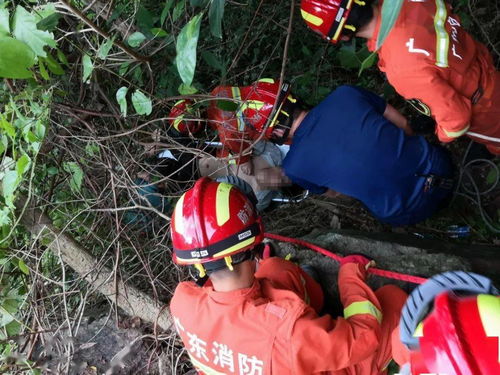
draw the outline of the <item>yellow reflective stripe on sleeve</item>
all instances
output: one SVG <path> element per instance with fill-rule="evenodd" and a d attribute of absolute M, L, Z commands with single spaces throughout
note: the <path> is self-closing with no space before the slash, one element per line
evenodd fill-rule
<path fill-rule="evenodd" d="M 255 236 L 253 236 L 243 241 L 224 250 L 215 254 L 214 253 L 214 257 L 229 255 L 240 249 L 244 247 L 252 244 L 255 240 Z"/>
<path fill-rule="evenodd" d="M 183 212 L 183 202 L 185 197 L 184 193 L 179 199 L 176 205 L 175 212 L 174 211 L 175 225 L 175 231 L 183 236 L 185 227 L 184 223 Z"/>
<path fill-rule="evenodd" d="M 190 359 L 192 363 L 194 366 L 195 367 L 202 372 L 207 375 L 225 375 L 225 373 L 221 373 L 195 359 L 189 354 Z"/>
<path fill-rule="evenodd" d="M 375 317 L 380 324 L 382 320 L 382 313 L 378 309 L 372 302 L 368 301 L 362 301 L 360 302 L 356 302 L 352 303 L 344 309 L 344 318 L 347 319 L 355 315 L 362 314 L 367 314 L 371 315 Z"/>
<path fill-rule="evenodd" d="M 307 12 L 301 9 L 301 14 L 304 20 L 314 25 L 315 26 L 319 26 L 323 24 L 323 20 L 321 18 Z"/>
<path fill-rule="evenodd" d="M 467 125 L 465 128 L 459 131 L 454 132 L 450 131 L 448 131 L 445 129 L 443 129 L 444 132 L 448 137 L 455 138 L 459 137 L 466 133 L 470 127 L 470 125 Z"/>
<path fill-rule="evenodd" d="M 216 194 L 216 217 L 217 223 L 220 227 L 229 220 L 230 216 L 229 198 L 231 189 L 232 189 L 233 185 L 226 183 L 219 183 Z"/>
<path fill-rule="evenodd" d="M 257 82 L 267 83 L 271 83 L 271 84 L 275 82 L 274 79 L 270 78 L 261 78 L 263 79 L 259 79 Z"/>
<path fill-rule="evenodd" d="M 449 40 L 449 36 L 445 28 L 445 23 L 447 16 L 447 11 L 446 6 L 443 0 L 436 0 L 436 13 L 434 19 L 434 25 L 436 33 L 436 61 L 435 65 L 439 67 L 448 67 L 448 58 Z"/>
<path fill-rule="evenodd" d="M 423 337 L 423 322 L 420 322 L 417 326 L 413 335 L 415 337 Z"/>

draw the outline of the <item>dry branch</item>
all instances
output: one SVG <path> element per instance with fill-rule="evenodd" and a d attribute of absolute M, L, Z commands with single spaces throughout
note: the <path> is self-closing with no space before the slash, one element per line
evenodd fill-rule
<path fill-rule="evenodd" d="M 78 9 L 72 5 L 69 1 L 64 0 L 60 0 L 64 7 L 70 11 L 78 18 L 83 22 L 93 29 L 93 30 L 106 39 L 112 39 L 112 36 L 98 26 L 87 17 Z M 144 56 L 136 52 L 127 46 L 123 43 L 116 40 L 112 42 L 125 52 L 136 60 L 144 63 L 148 63 L 150 61 L 150 57 Z"/>
<path fill-rule="evenodd" d="M 35 239 L 44 238 L 50 240 L 49 249 L 61 257 L 64 263 L 68 265 L 97 290 L 111 300 L 127 314 L 133 317 L 138 317 L 144 321 L 156 324 L 162 329 L 166 331 L 170 329 L 172 325 L 171 318 L 167 310 L 149 296 L 136 288 L 118 279 L 115 286 L 112 269 L 102 265 L 86 250 L 69 235 L 61 232 L 53 225 L 49 217 L 36 208 L 27 208 L 22 218 L 22 222 Z M 18 206 L 24 206 L 23 202 Z"/>

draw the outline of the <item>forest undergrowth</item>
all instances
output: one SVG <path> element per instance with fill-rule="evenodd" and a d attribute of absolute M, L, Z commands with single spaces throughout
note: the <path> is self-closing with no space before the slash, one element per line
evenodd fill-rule
<path fill-rule="evenodd" d="M 43 373 L 92 374 L 101 371 L 94 363 L 73 361 L 86 346 L 75 339 L 90 316 L 96 320 L 107 317 L 122 328 L 140 327 L 147 350 L 139 373 L 158 373 L 159 363 L 178 374 L 188 373 L 191 365 L 174 333 L 158 335 L 155 327 L 124 317 L 109 296 L 103 296 L 66 265 L 44 236 L 33 238 L 28 227 L 18 224 L 23 213 L 35 207 L 41 210 L 58 230 L 69 235 L 93 256 L 98 267 L 109 267 L 111 281 L 124 280 L 166 306 L 178 281 L 188 278 L 188 271 L 172 264 L 169 231 L 170 211 L 183 190 L 152 167 L 148 160 L 166 147 L 198 154 L 209 152 L 203 145 L 196 148 L 174 133 L 167 114 L 178 99 L 197 99 L 200 114 L 210 102 L 209 92 L 218 85 L 247 85 L 263 77 L 282 78 L 292 83 L 294 94 L 312 107 L 340 84 L 357 84 L 378 93 L 409 116 L 415 115 L 378 71 L 371 56 L 359 40 L 340 46 L 329 45 L 307 29 L 301 18 L 299 1 L 231 0 L 150 0 L 0 1 L 0 47 L 17 51 L 13 60 L 0 56 L 0 73 L 12 76 L 0 82 L 0 142 L 2 194 L 0 217 L 0 374 Z M 287 218 L 272 218 L 272 208 L 266 214 L 272 231 L 308 232 L 316 227 L 329 227 L 333 214 L 337 228 L 374 232 L 393 230 L 373 219 L 358 203 L 311 198 L 302 205 L 290 205 Z M 463 196 L 456 199 L 449 209 L 417 226 L 400 229 L 406 233 L 462 243 L 500 244 L 500 236 L 485 225 L 478 206 Z M 499 3 L 487 0 L 453 1 L 465 27 L 488 47 L 500 67 Z M 136 184 L 139 177 L 146 175 L 161 188 L 163 197 L 160 206 L 152 207 Z M 486 191 L 500 178 L 493 169 L 473 169 L 474 183 Z M 482 209 L 500 225 L 494 206 L 500 189 L 498 185 L 482 198 Z M 466 140 L 449 146 L 455 161 L 460 164 L 468 144 Z M 450 240 L 450 226 L 469 227 L 469 236 Z M 205 141 L 217 141 L 216 134 L 207 128 L 197 139 L 198 146 Z"/>

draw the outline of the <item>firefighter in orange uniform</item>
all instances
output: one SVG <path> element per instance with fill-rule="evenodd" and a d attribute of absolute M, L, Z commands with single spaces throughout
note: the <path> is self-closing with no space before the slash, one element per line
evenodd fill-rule
<path fill-rule="evenodd" d="M 198 270 L 200 279 L 196 282 L 181 282 L 176 289 L 170 305 L 173 320 L 193 364 L 200 374 L 280 375 L 325 373 L 329 374 L 378 375 L 387 373 L 385 369 L 391 357 L 391 335 L 398 323 L 401 309 L 406 299 L 406 293 L 394 286 L 385 286 L 374 292 L 365 284 L 366 270 L 372 263 L 363 256 L 355 255 L 346 257 L 340 268 L 338 282 L 341 301 L 344 307 L 344 317 L 333 319 L 329 314 L 319 315 L 323 302 L 321 287 L 295 264 L 280 258 L 272 257 L 257 262 L 254 257 L 262 245 L 263 231 L 261 220 L 249 198 L 234 186 L 202 178 L 180 198 L 172 215 L 171 230 L 175 263 L 182 265 L 192 265 Z"/>
<path fill-rule="evenodd" d="M 436 133 L 441 142 L 450 142 L 465 134 L 477 142 L 485 144 L 491 153 L 500 155 L 500 72 L 496 71 L 491 57 L 485 46 L 475 40 L 462 28 L 460 18 L 452 13 L 451 6 L 443 0 L 404 0 L 398 17 L 392 29 L 385 40 L 378 40 L 382 17 L 382 1 L 375 5 L 369 0 L 302 0 L 301 5 L 302 15 L 308 26 L 333 43 L 342 40 L 348 40 L 353 36 L 365 38 L 370 51 L 376 51 L 379 58 L 379 69 L 386 73 L 388 80 L 398 92 L 424 113 L 433 117 L 437 123 Z"/>
<path fill-rule="evenodd" d="M 242 166 L 244 173 L 249 174 L 253 172 L 250 148 L 254 142 L 259 139 L 260 131 L 264 128 L 268 129 L 268 133 L 274 143 L 283 144 L 287 137 L 272 138 L 272 130 L 279 127 L 282 122 L 287 130 L 293 119 L 294 109 L 300 105 L 290 92 L 290 85 L 285 83 L 280 87 L 279 82 L 273 79 L 264 78 L 248 86 L 217 86 L 211 93 L 215 100 L 210 100 L 207 116 L 209 125 L 216 130 L 223 147 L 217 157 L 233 157 L 235 163 Z M 200 122 L 191 115 L 196 113 L 192 100 L 181 100 L 175 104 L 169 115 L 171 126 L 182 134 L 193 134 L 200 130 Z"/>

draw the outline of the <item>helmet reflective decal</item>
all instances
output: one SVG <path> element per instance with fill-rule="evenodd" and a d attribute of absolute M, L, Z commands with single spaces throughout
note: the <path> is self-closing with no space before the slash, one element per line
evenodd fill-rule
<path fill-rule="evenodd" d="M 175 212 L 174 211 L 175 219 L 175 231 L 183 236 L 185 228 L 183 214 L 184 202 L 185 194 L 183 194 L 179 199 L 176 205 Z"/>
<path fill-rule="evenodd" d="M 224 225 L 229 219 L 230 217 L 229 200 L 230 192 L 233 187 L 233 185 L 226 183 L 219 183 L 216 194 L 216 214 L 217 224 L 220 226 Z"/>
<path fill-rule="evenodd" d="M 214 254 L 214 257 L 220 257 L 225 255 L 234 253 L 235 251 L 245 247 L 251 244 L 255 241 L 255 236 L 249 238 L 230 247 L 220 252 Z"/>
<path fill-rule="evenodd" d="M 499 363 L 500 361 L 500 298 L 497 296 L 481 294 L 477 296 L 477 304 L 483 327 L 487 336 L 490 337 L 496 337 L 499 341 Z"/>
<path fill-rule="evenodd" d="M 314 25 L 315 26 L 319 26 L 323 24 L 323 20 L 321 18 L 307 12 L 302 9 L 301 8 L 301 13 L 304 20 Z"/>

